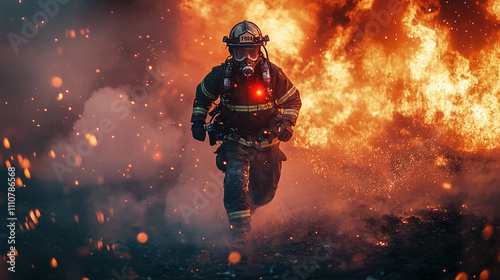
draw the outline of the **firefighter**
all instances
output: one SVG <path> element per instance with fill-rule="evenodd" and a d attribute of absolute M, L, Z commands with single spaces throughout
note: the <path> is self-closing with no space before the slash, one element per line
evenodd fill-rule
<path fill-rule="evenodd" d="M 224 202 L 232 232 L 233 244 L 243 246 L 247 243 L 250 230 L 251 216 L 258 207 L 268 204 L 274 198 L 280 177 L 282 164 L 286 157 L 279 147 L 280 142 L 286 142 L 291 139 L 301 105 L 300 93 L 279 67 L 269 61 L 265 46 L 269 40 L 269 36 L 264 36 L 257 25 L 246 20 L 235 25 L 224 39 L 230 54 L 224 63 L 212 69 L 197 87 L 191 120 L 193 137 L 197 140 L 204 141 L 208 132 L 212 146 L 218 140 L 223 140 L 216 152 L 216 166 L 225 173 L 224 184 Z M 220 97 L 219 104 L 210 112 L 211 120 L 207 123 L 207 115 L 211 106 Z"/>

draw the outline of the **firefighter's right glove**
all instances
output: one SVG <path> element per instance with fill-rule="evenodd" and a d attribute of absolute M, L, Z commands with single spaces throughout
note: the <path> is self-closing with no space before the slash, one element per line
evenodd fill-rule
<path fill-rule="evenodd" d="M 293 133 L 292 124 L 286 121 L 285 121 L 280 125 L 279 129 L 278 140 L 285 142 L 289 141 L 292 137 Z"/>
<path fill-rule="evenodd" d="M 206 137 L 206 131 L 204 127 L 204 123 L 202 122 L 194 122 L 191 127 L 193 138 L 199 141 L 204 141 Z"/>

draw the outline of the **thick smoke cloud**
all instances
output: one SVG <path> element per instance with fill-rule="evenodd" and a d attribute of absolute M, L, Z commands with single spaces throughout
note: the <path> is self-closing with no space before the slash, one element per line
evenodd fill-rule
<path fill-rule="evenodd" d="M 55 174 L 60 181 L 72 183 L 76 180 L 83 184 L 101 184 L 107 181 L 119 182 L 127 179 L 146 181 L 157 176 L 162 166 L 166 166 L 171 161 L 172 155 L 179 151 L 182 132 L 174 126 L 169 118 L 158 118 L 152 111 L 162 111 L 158 104 L 139 101 L 130 101 L 127 93 L 131 90 L 104 88 L 93 93 L 90 100 L 86 102 L 82 115 L 74 124 L 74 130 L 67 138 L 54 140 L 50 147 L 54 157 L 41 165 L 46 167 L 51 166 Z M 54 177 L 47 172 L 48 177 Z M 144 95 L 142 99 L 148 98 Z M 165 116 L 169 113 L 165 111 Z"/>

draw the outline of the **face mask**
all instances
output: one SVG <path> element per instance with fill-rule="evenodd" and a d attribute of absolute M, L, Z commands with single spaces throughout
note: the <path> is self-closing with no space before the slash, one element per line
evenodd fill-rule
<path fill-rule="evenodd" d="M 255 72 L 254 67 L 259 59 L 260 53 L 260 46 L 249 46 L 247 47 L 235 47 L 233 53 L 234 59 L 236 60 L 236 64 L 238 65 L 241 72 L 245 77 L 249 77 Z"/>

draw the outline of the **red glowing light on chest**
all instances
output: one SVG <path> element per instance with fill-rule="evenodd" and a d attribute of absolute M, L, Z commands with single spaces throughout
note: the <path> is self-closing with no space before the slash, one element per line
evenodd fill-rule
<path fill-rule="evenodd" d="M 250 85 L 249 86 L 249 94 L 254 97 L 259 99 L 265 96 L 265 89 L 263 85 L 258 83 Z"/>

